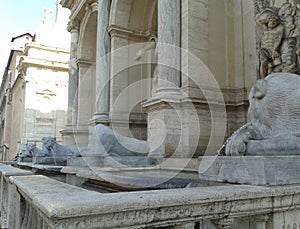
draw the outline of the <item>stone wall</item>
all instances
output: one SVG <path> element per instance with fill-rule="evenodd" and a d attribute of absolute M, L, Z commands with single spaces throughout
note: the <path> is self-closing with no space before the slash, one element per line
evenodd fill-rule
<path fill-rule="evenodd" d="M 297 228 L 299 223 L 298 217 L 300 209 L 300 190 L 298 185 L 270 187 L 264 187 L 241 185 L 226 185 L 206 187 L 130 192 L 108 193 L 104 194 L 69 185 L 40 175 L 32 175 L 28 172 L 2 164 L 0 168 L 1 182 L 1 224 L 9 223 L 9 227 L 22 228 L 89 228 L 143 228 L 147 227 L 162 228 L 190 228 L 199 227 L 205 229 L 231 228 L 256 229 L 266 228 L 270 229 Z"/>

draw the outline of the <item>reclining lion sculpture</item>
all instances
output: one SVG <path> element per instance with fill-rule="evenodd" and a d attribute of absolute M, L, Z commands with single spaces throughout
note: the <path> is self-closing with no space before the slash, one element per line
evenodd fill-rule
<path fill-rule="evenodd" d="M 80 152 L 77 146 L 70 146 L 62 145 L 57 142 L 55 137 L 53 137 L 47 136 L 49 137 L 44 137 L 42 138 L 42 142 L 43 148 L 49 152 L 53 156 L 76 156 L 80 156 Z"/>
<path fill-rule="evenodd" d="M 291 155 L 300 154 L 300 76 L 295 74 L 287 73 L 275 73 L 268 76 L 264 79 L 258 80 L 251 89 L 249 96 L 250 108 L 249 106 L 248 115 L 249 123 L 245 127 L 238 130 L 229 140 L 226 145 L 225 154 L 228 155 L 285 155 L 289 154 Z"/>
<path fill-rule="evenodd" d="M 149 155 L 150 149 L 149 144 L 145 141 L 127 137 L 119 134 L 110 128 L 102 124 L 98 124 L 90 129 L 90 135 L 89 144 L 87 148 L 86 146 L 87 151 L 95 151 L 97 155 L 106 156 L 143 156 L 145 157 Z"/>
<path fill-rule="evenodd" d="M 27 143 L 26 146 L 26 148 L 24 152 L 20 157 L 23 158 L 31 157 L 35 157 L 39 156 L 40 157 L 47 156 L 51 156 L 51 153 L 44 149 L 41 149 L 37 147 L 35 143 Z"/>

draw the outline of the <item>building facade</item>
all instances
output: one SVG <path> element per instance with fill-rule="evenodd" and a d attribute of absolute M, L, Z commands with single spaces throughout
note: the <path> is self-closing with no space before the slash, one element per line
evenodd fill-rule
<path fill-rule="evenodd" d="M 27 33 L 21 35 L 17 37 L 12 38 L 11 42 L 13 43 L 13 48 L 10 53 L 5 71 L 3 75 L 1 86 L 0 100 L 1 102 L 0 114 L 1 118 L 0 141 L 1 148 L 0 149 L 1 155 L 1 159 L 5 161 L 5 155 L 9 152 L 10 146 L 11 125 L 12 121 L 12 102 L 13 98 L 12 93 L 12 85 L 16 78 L 18 73 L 17 68 L 17 64 L 19 61 L 23 52 L 24 48 L 27 43 L 32 41 L 33 37 L 31 34 Z"/>
<path fill-rule="evenodd" d="M 62 8 L 57 1 L 56 17 L 55 24 L 52 24 L 52 17 L 53 11 L 50 9 L 44 9 L 44 19 L 41 25 L 37 28 L 34 36 L 26 34 L 12 39 L 14 47 L 11 53 L 3 80 L 2 85 L 1 96 L 7 100 L 2 100 L 4 104 L 1 109 L 2 120 L 1 137 L 0 135 L 3 155 L 2 160 L 10 160 L 14 158 L 17 153 L 22 153 L 27 143 L 36 143 L 39 147 L 43 136 L 49 136 L 57 137 L 58 141 L 62 141 L 60 132 L 66 124 L 66 120 L 68 89 L 69 46 L 70 38 L 69 34 L 66 29 L 66 19 L 69 15 L 69 11 Z"/>
<path fill-rule="evenodd" d="M 164 1 L 142 0 L 117 0 L 87 1 L 63 0 L 61 5 L 71 10 L 69 29 L 71 36 L 70 82 L 69 93 L 69 110 L 68 127 L 64 132 L 66 137 L 70 133 L 74 133 L 76 144 L 85 144 L 89 126 L 100 123 L 112 126 L 119 133 L 153 142 L 151 151 L 168 156 L 178 151 L 178 156 L 192 155 L 197 156 L 209 151 L 216 151 L 226 136 L 246 122 L 248 105 L 247 98 L 248 90 L 256 79 L 256 44 L 254 11 L 255 13 L 254 1 L 206 0 L 181 1 L 177 0 Z"/>

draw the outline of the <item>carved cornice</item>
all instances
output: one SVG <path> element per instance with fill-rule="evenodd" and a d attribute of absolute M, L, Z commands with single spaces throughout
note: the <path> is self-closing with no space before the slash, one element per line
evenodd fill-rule
<path fill-rule="evenodd" d="M 95 64 L 95 63 L 89 60 L 84 59 L 82 58 L 78 58 L 77 61 L 77 63 L 80 68 L 83 67 L 89 67 Z"/>
<path fill-rule="evenodd" d="M 55 71 L 59 71 L 68 72 L 69 66 L 69 62 L 63 63 L 64 62 L 60 62 L 45 60 L 26 57 L 25 56 L 20 59 L 20 63 L 18 66 L 18 71 L 22 71 L 26 72 L 26 69 L 29 67 L 41 68 L 46 69 L 51 69 Z"/>
<path fill-rule="evenodd" d="M 63 0 L 59 2 L 61 3 L 60 4 L 64 7 L 70 9 L 71 9 L 72 6 L 75 2 L 75 0 Z"/>
<path fill-rule="evenodd" d="M 148 40 L 150 33 L 141 32 L 132 30 L 125 28 L 113 25 L 111 25 L 108 27 L 108 31 L 111 37 L 111 38 L 116 37 L 124 38 L 132 40 L 139 41 L 143 42 L 148 41 Z"/>
<path fill-rule="evenodd" d="M 75 19 L 79 21 L 85 15 L 87 11 L 93 12 L 98 10 L 98 5 L 97 1 L 93 0 L 79 0 L 81 1 L 77 1 L 72 7 L 71 12 L 70 19 Z"/>

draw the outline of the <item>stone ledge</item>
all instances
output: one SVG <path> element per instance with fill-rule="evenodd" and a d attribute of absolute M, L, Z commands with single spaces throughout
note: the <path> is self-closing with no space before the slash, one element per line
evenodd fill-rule
<path fill-rule="evenodd" d="M 149 191 L 102 194 L 76 187 L 52 180 L 43 176 L 36 175 L 37 176 L 11 177 L 10 179 L 17 187 L 21 194 L 32 207 L 42 214 L 53 227 L 48 228 L 66 228 L 66 224 L 70 228 L 131 228 L 155 226 L 165 226 L 198 221 L 204 219 L 215 220 L 213 219 L 248 217 L 263 214 L 285 211 L 292 211 L 300 208 L 300 186 L 279 187 L 273 188 L 242 185 L 219 186 L 207 187 Z"/>
<path fill-rule="evenodd" d="M 17 168 L 13 167 L 9 165 L 0 164 L 0 175 L 3 177 L 16 176 L 20 176 L 20 175 L 24 176 L 25 175 L 32 175 L 33 173 L 34 172 L 24 170 Z"/>
<path fill-rule="evenodd" d="M 265 185 L 277 185 L 300 184 L 300 156 L 293 156 L 289 155 L 289 156 L 220 156 L 217 157 L 213 156 L 200 157 L 199 162 L 204 159 L 209 161 L 213 161 L 211 166 L 206 171 L 202 173 L 199 172 L 199 178 L 205 180 L 231 183 L 238 184 Z M 203 170 L 199 167 L 199 171 Z"/>

